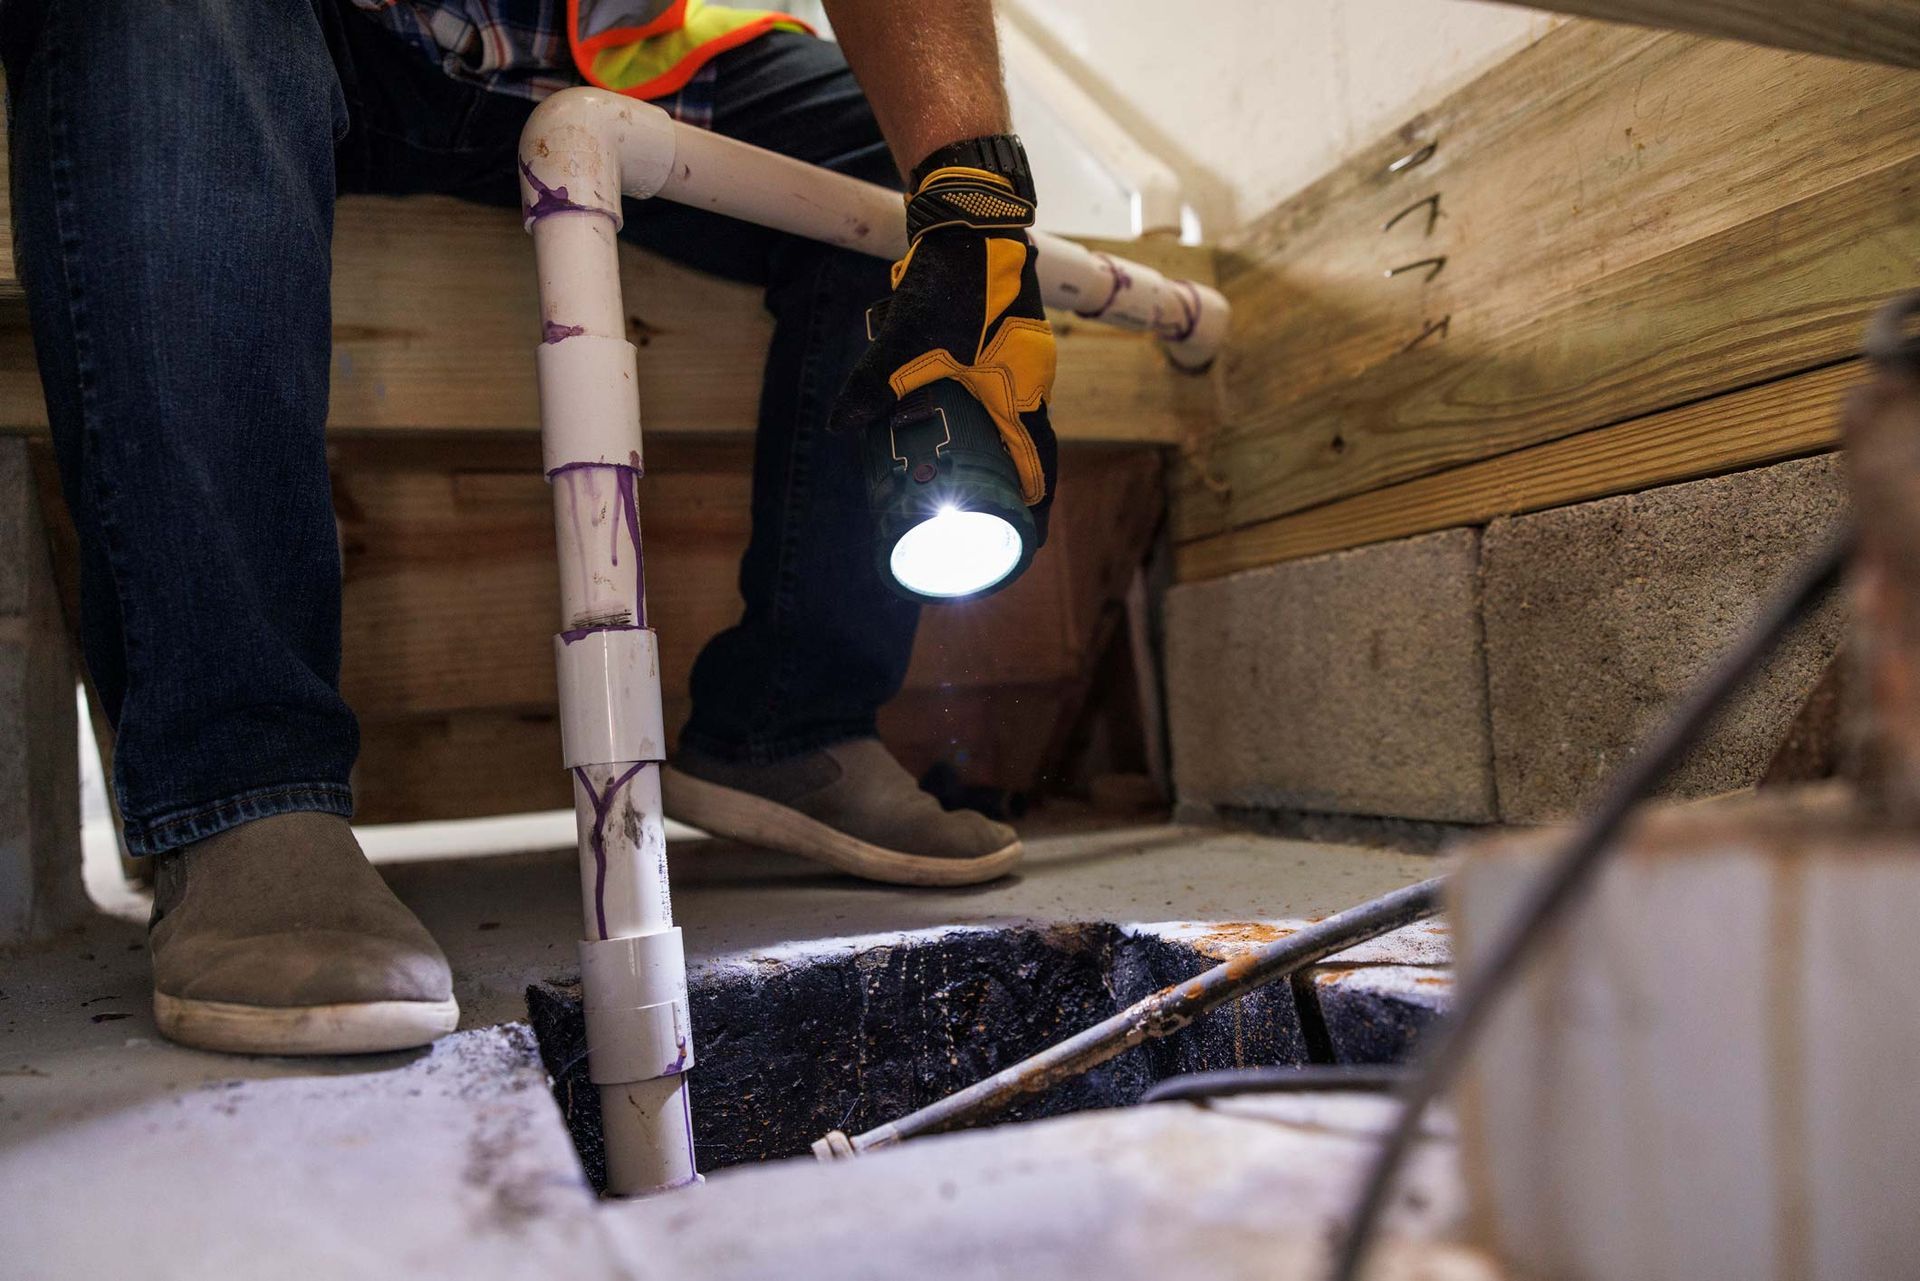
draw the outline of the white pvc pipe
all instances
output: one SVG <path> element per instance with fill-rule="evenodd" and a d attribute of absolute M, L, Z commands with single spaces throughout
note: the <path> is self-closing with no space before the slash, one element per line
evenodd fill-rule
<path fill-rule="evenodd" d="M 553 95 L 537 108 L 522 137 L 522 198 L 536 234 L 547 213 L 570 207 L 596 209 L 620 225 L 620 190 L 630 196 L 663 198 L 876 256 L 896 260 L 906 249 L 904 207 L 899 193 L 670 120 L 659 108 L 596 89 L 581 88 Z M 1121 327 L 1154 331 L 1178 366 L 1194 371 L 1211 363 L 1225 337 L 1231 308 L 1216 290 L 1195 282 L 1170 280 L 1153 268 L 1095 251 L 1038 230 L 1029 234 L 1038 252 L 1037 270 L 1044 300 L 1049 305 Z M 584 322 L 552 314 L 543 288 L 543 320 L 571 324 Z M 561 188 L 568 193 L 563 202 L 552 197 Z"/>
<path fill-rule="evenodd" d="M 665 753 L 656 646 L 646 615 L 644 564 L 636 489 L 643 467 L 634 349 L 626 339 L 616 240 L 623 197 L 662 197 L 881 257 L 905 253 L 904 208 L 899 194 L 674 122 L 660 108 L 597 89 L 575 88 L 553 95 L 535 109 L 519 144 L 523 210 L 534 241 L 542 326 L 537 355 L 544 465 L 553 488 L 561 586 L 561 625 L 555 643 L 565 764 L 573 772 L 583 905 L 582 978 L 590 1077 L 600 1089 L 610 1193 L 632 1196 L 697 1180 L 684 1074 L 693 1064 L 683 944 L 672 918 L 658 775 Z M 1176 362 L 1194 369 L 1210 361 L 1224 335 L 1228 305 L 1215 291 L 1036 232 L 1042 291 L 1048 302 L 1106 322 L 1157 332 Z"/>

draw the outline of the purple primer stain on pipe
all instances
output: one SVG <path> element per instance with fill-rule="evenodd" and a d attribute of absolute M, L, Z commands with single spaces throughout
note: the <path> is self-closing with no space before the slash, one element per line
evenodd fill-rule
<path fill-rule="evenodd" d="M 575 766 L 572 771 L 586 792 L 594 812 L 594 822 L 589 837 L 589 846 L 594 857 L 596 870 L 594 900 L 598 933 L 600 940 L 608 939 L 604 899 L 607 868 L 605 844 L 605 826 L 612 803 L 622 789 L 648 762 L 638 762 L 609 782 L 604 794 L 596 791 L 583 766 Z"/>
<path fill-rule="evenodd" d="M 1201 315 L 1202 305 L 1197 289 L 1191 281 L 1177 280 L 1170 283 L 1181 292 L 1179 299 L 1182 315 L 1182 323 L 1169 327 L 1159 326 L 1158 310 L 1156 308 L 1156 332 L 1164 341 L 1176 343 L 1185 341 L 1194 333 Z"/>
<path fill-rule="evenodd" d="M 1112 285 L 1107 297 L 1097 306 L 1090 310 L 1076 310 L 1074 314 L 1084 319 L 1098 319 L 1111 307 L 1122 291 L 1132 284 L 1131 278 L 1112 256 L 1095 251 L 1094 255 L 1107 270 L 1112 278 Z"/>
<path fill-rule="evenodd" d="M 523 204 L 523 215 L 526 221 L 531 222 L 556 213 L 567 212 L 582 212 L 597 213 L 608 216 L 605 211 L 577 203 L 569 198 L 568 187 L 549 187 L 540 180 L 525 161 L 520 161 L 519 167 L 526 180 L 536 193 L 536 199 L 530 204 Z"/>
<path fill-rule="evenodd" d="M 644 555 L 637 506 L 636 483 L 639 474 L 634 467 L 620 466 L 616 468 L 616 486 L 620 501 L 620 510 L 624 515 L 635 558 L 635 579 L 638 602 L 638 624 L 644 628 L 646 621 Z M 615 540 L 612 555 L 613 565 L 619 565 L 619 528 L 616 520 L 613 534 Z"/>
<path fill-rule="evenodd" d="M 622 631 L 639 631 L 645 629 L 637 624 L 627 623 L 588 626 L 565 630 L 559 633 L 565 644 L 570 645 L 589 636 L 607 632 Z"/>
<path fill-rule="evenodd" d="M 676 1037 L 677 1055 L 676 1059 L 664 1067 L 662 1075 L 671 1075 L 683 1072 L 686 1067 L 688 1055 L 688 1045 L 685 1036 Z"/>
<path fill-rule="evenodd" d="M 583 335 L 586 331 L 583 325 L 565 325 L 551 320 L 544 322 L 542 344 L 556 344 L 570 337 Z"/>
<path fill-rule="evenodd" d="M 547 471 L 550 483 L 559 484 L 561 477 L 579 473 L 595 473 L 610 470 L 614 473 L 614 494 L 608 522 L 612 542 L 609 552 L 611 564 L 618 567 L 623 536 L 632 545 L 634 560 L 634 581 L 637 617 L 628 625 L 625 620 L 608 628 L 584 627 L 561 633 L 569 642 L 592 631 L 620 627 L 643 628 L 647 625 L 643 550 L 637 506 L 636 481 L 643 474 L 637 452 L 630 452 L 631 464 L 588 462 L 570 462 Z M 572 518 L 576 542 L 584 548 L 586 532 L 582 529 L 578 495 L 572 481 L 565 487 L 565 500 Z M 594 475 L 582 478 L 588 486 L 588 496 L 598 510 L 600 498 L 594 489 Z"/>

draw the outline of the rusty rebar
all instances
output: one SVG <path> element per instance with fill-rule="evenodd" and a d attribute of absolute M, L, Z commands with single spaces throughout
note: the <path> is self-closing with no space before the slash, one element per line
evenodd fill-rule
<path fill-rule="evenodd" d="M 1144 1042 L 1177 1032 L 1205 1013 L 1246 992 L 1362 943 L 1438 913 L 1445 878 L 1433 878 L 1388 894 L 1313 923 L 1285 937 L 1249 950 L 1195 976 L 1163 989 L 1112 1016 L 1023 1061 L 902 1118 L 851 1138 L 837 1129 L 814 1143 L 813 1152 L 822 1160 L 842 1158 L 994 1116 L 1019 1099 L 1040 1092 L 1087 1071 Z"/>

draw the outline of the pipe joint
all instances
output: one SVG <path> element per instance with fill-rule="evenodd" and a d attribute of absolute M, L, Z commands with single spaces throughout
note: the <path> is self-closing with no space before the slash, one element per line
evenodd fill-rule
<path fill-rule="evenodd" d="M 636 349 L 623 338 L 605 337 L 583 332 L 544 342 L 536 349 L 536 369 L 544 426 L 542 434 L 543 464 L 548 474 L 577 463 L 640 467 L 642 443 L 637 387 Z"/>
<path fill-rule="evenodd" d="M 674 927 L 638 936 L 584 941 L 579 944 L 585 1016 L 589 1032 L 588 1063 L 590 1079 L 597 1085 L 622 1085 L 685 1073 L 694 1063 L 682 930 Z"/>
<path fill-rule="evenodd" d="M 1170 291 L 1175 294 L 1175 309 L 1180 312 L 1177 331 L 1157 329 L 1169 361 L 1185 373 L 1198 374 L 1209 369 L 1225 342 L 1231 318 L 1231 306 L 1218 291 L 1206 285 L 1184 281 L 1170 282 Z"/>
<path fill-rule="evenodd" d="M 674 163 L 675 137 L 672 118 L 659 107 L 596 88 L 576 87 L 551 95 L 536 107 L 521 135 L 519 161 L 523 217 L 528 229 L 545 217 L 565 213 L 596 213 L 622 223 L 622 195 L 643 198 L 654 196 L 665 183 Z"/>
<path fill-rule="evenodd" d="M 657 633 L 645 628 L 616 628 L 554 638 L 562 719 L 562 742 L 566 767 L 664 760 L 666 743 L 659 687 Z"/>

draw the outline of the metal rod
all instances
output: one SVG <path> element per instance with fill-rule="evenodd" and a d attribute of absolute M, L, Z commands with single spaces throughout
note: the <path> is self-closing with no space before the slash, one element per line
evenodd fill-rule
<path fill-rule="evenodd" d="M 1336 1092 L 1343 1091 L 1377 1093 L 1391 1092 L 1404 1085 L 1409 1072 L 1401 1065 L 1388 1064 L 1347 1066 L 1313 1065 L 1298 1067 L 1275 1066 L 1191 1073 L 1167 1079 L 1150 1088 L 1138 1101 L 1143 1104 L 1179 1100 L 1204 1101 L 1209 1099 L 1254 1094 Z"/>
<path fill-rule="evenodd" d="M 909 1115 L 853 1137 L 835 1129 L 812 1146 L 821 1160 L 843 1158 L 995 1115 L 1022 1097 L 1035 1094 L 1091 1069 L 1144 1042 L 1177 1032 L 1205 1013 L 1250 990 L 1374 938 L 1438 913 L 1445 878 L 1434 878 L 1388 894 L 1309 925 L 1281 939 L 1249 950 L 1192 978 L 1166 988 L 1030 1058 Z"/>
<path fill-rule="evenodd" d="M 1740 687 L 1792 624 L 1820 601 L 1842 576 L 1854 539 L 1845 532 L 1809 563 L 1695 687 L 1679 710 L 1614 778 L 1604 798 L 1570 838 L 1564 850 L 1536 882 L 1464 983 L 1453 1010 L 1423 1043 L 1414 1072 L 1399 1096 L 1403 1105 L 1369 1169 L 1332 1273 L 1336 1281 L 1355 1281 L 1379 1226 L 1393 1183 L 1418 1134 L 1427 1107 L 1450 1083 L 1499 998 L 1512 986 L 1528 956 L 1577 902 L 1610 849 L 1621 826 L 1651 789 L 1680 759 L 1729 694 Z"/>

